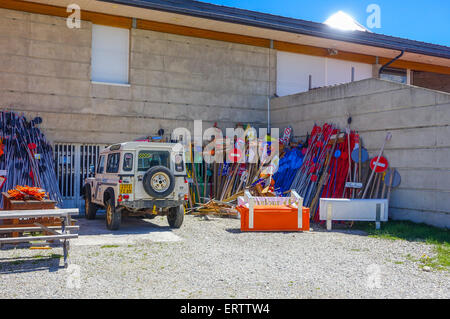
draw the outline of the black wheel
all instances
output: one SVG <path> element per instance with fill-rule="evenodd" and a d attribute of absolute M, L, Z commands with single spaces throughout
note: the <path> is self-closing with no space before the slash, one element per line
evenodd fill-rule
<path fill-rule="evenodd" d="M 91 188 L 87 186 L 85 189 L 85 213 L 86 219 L 93 220 L 91 219 L 95 219 L 97 210 L 97 206 L 91 202 Z"/>
<path fill-rule="evenodd" d="M 181 204 L 180 206 L 170 208 L 167 217 L 169 225 L 172 228 L 180 228 L 183 222 L 184 218 L 184 208 Z"/>
<path fill-rule="evenodd" d="M 149 169 L 145 174 L 143 178 L 143 186 L 145 191 L 151 196 L 155 198 L 163 198 L 167 196 L 173 192 L 175 185 L 175 179 L 173 173 L 167 168 L 163 166 L 154 166 Z"/>
<path fill-rule="evenodd" d="M 111 230 L 117 230 L 120 228 L 121 220 L 121 211 L 115 207 L 114 202 L 115 201 L 111 198 L 107 200 L 106 205 L 106 224 L 108 229 Z"/>

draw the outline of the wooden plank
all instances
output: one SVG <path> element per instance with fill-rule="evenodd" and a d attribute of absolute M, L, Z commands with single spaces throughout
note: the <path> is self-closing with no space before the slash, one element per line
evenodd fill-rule
<path fill-rule="evenodd" d="M 97 24 L 115 27 L 131 29 L 132 27 L 132 18 L 111 15 L 87 11 L 81 11 L 81 20 L 86 20 L 91 22 Z"/>
<path fill-rule="evenodd" d="M 0 4 L 0 8 L 2 8 L 27 12 L 41 14 L 66 18 L 71 14 L 66 11 L 66 7 L 60 7 L 51 5 L 35 3 L 25 1 L 7 0 L 2 0 Z M 132 18 L 100 13 L 88 11 L 81 10 L 81 20 L 89 21 L 95 24 L 107 25 L 109 26 L 125 28 L 131 28 L 132 24 Z"/>
<path fill-rule="evenodd" d="M 376 58 L 373 56 L 354 53 L 344 51 L 340 51 L 335 55 L 331 56 L 327 48 L 324 48 L 298 44 L 281 41 L 274 41 L 274 49 L 287 52 L 309 55 L 325 57 L 341 60 L 351 61 L 369 64 L 376 64 Z"/>
<path fill-rule="evenodd" d="M 2 224 L 0 224 L 0 228 L 6 228 L 11 226 L 9 225 L 12 225 L 14 220 L 18 220 L 18 224 L 14 227 L 30 227 L 36 222 L 42 223 L 43 224 L 47 226 L 61 227 L 61 218 L 55 217 L 49 217 L 41 218 L 37 217 L 39 218 L 33 218 L 21 219 L 17 218 L 11 219 L 4 219 L 2 220 Z M 73 222 L 72 225 L 76 225 Z"/>
<path fill-rule="evenodd" d="M 337 55 L 330 55 L 328 49 L 324 48 L 279 41 L 274 41 L 274 49 L 281 51 L 316 56 L 326 57 L 334 59 L 364 63 L 369 64 L 376 64 L 376 57 L 374 56 L 350 52 L 338 50 Z M 404 60 L 400 59 L 391 64 L 391 67 L 405 69 L 409 69 L 419 71 L 425 71 L 443 74 L 450 74 L 450 67 L 416 62 Z M 379 64 L 385 64 L 392 60 L 392 58 L 379 57 Z"/>
<path fill-rule="evenodd" d="M 63 217 L 69 215 L 75 215 L 79 213 L 78 209 L 53 209 L 51 210 L 38 210 L 16 211 L 18 210 L 0 212 L 0 219 L 23 218 L 46 217 Z"/>
<path fill-rule="evenodd" d="M 38 232 L 43 230 L 39 227 L 8 227 L 6 228 L 0 228 L 0 233 L 7 233 L 20 230 L 20 232 Z M 79 226 L 66 226 L 66 229 L 69 230 L 79 230 Z M 61 226 L 46 226 L 47 228 L 52 229 L 61 229 Z"/>
<path fill-rule="evenodd" d="M 40 228 L 41 228 L 41 230 L 52 235 L 60 235 L 63 233 L 60 233 L 53 229 L 51 229 L 39 223 L 33 223 Z"/>
<path fill-rule="evenodd" d="M 9 238 L 0 238 L 0 242 L 1 244 L 14 243 L 24 242 L 41 241 L 54 240 L 63 239 L 67 239 L 78 238 L 78 234 L 66 234 L 62 235 L 58 235 L 38 236 L 23 237 Z"/>
<path fill-rule="evenodd" d="M 401 59 L 392 63 L 392 64 L 389 66 L 394 68 L 409 69 L 417 71 L 424 71 L 437 73 L 444 74 L 450 74 L 450 67 L 429 64 L 410 61 L 402 60 Z M 381 64 L 385 64 L 388 62 L 392 60 L 393 59 L 387 58 L 379 58 L 379 63 Z"/>
<path fill-rule="evenodd" d="M 269 48 L 270 46 L 270 40 L 268 39 L 254 37 L 222 32 L 208 30 L 165 23 L 164 23 L 139 19 L 137 21 L 137 29 L 149 30 L 168 33 L 207 39 L 229 42 Z"/>
<path fill-rule="evenodd" d="M 41 201 L 37 200 L 19 200 L 11 199 L 11 196 L 6 192 L 1 192 L 4 200 L 4 210 L 26 210 L 49 209 L 55 209 L 56 201 L 45 199 Z"/>

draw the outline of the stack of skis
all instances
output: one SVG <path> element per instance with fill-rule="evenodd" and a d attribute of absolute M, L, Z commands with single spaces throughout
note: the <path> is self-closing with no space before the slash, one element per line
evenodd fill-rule
<path fill-rule="evenodd" d="M 369 161 L 369 154 L 363 147 L 359 134 L 350 130 L 351 117 L 347 128 L 343 131 L 334 125 L 325 123 L 322 127 L 315 125 L 305 142 L 297 143 L 285 139 L 275 140 L 265 137 L 257 143 L 272 149 L 267 145 L 279 143 L 280 156 L 270 156 L 255 163 L 237 163 L 226 161 L 224 149 L 223 154 L 224 163 L 215 163 L 209 164 L 197 160 L 198 164 L 190 164 L 188 173 L 190 185 L 189 200 L 191 211 L 196 210 L 198 214 L 214 214 L 222 216 L 227 215 L 236 216 L 235 203 L 238 197 L 244 195 L 244 190 L 248 189 L 252 195 L 265 197 L 276 196 L 289 196 L 292 189 L 304 198 L 304 206 L 309 207 L 312 221 L 319 222 L 319 198 L 382 198 L 389 197 L 390 189 L 400 184 L 400 176 L 396 170 L 387 171 L 388 161 L 382 156 L 384 145 L 378 154 Z M 247 143 L 240 142 L 246 146 L 242 156 L 249 156 Z M 385 142 L 391 138 L 389 133 Z M 276 173 L 269 168 L 275 168 Z M 190 150 L 192 154 L 192 145 Z"/>
<path fill-rule="evenodd" d="M 38 187 L 44 190 L 52 200 L 62 203 L 62 198 L 59 189 L 55 173 L 52 147 L 40 130 L 39 125 L 43 121 L 39 116 L 28 122 L 24 115 L 19 115 L 13 112 L 3 111 L 0 114 L 0 176 L 1 180 L 0 184 L 2 193 L 14 189 L 19 185 Z M 3 205 L 3 197 L 0 204 Z"/>
<path fill-rule="evenodd" d="M 384 148 L 384 144 L 379 153 L 373 157 L 369 165 L 369 156 L 367 150 L 362 147 L 362 142 L 359 135 L 348 128 L 343 132 L 331 124 L 325 124 L 321 127 L 315 125 L 305 145 L 303 163 L 297 172 L 289 188 L 294 189 L 304 198 L 304 206 L 310 208 L 311 217 L 314 222 L 319 222 L 319 198 L 385 198 L 386 190 L 389 199 L 390 189 L 400 184 L 400 177 L 396 169 L 389 171 L 386 175 L 387 161 L 382 155 Z M 388 132 L 385 142 L 389 140 L 391 136 Z"/>
<path fill-rule="evenodd" d="M 196 214 L 208 214 L 224 216 L 238 216 L 234 206 L 239 196 L 243 196 L 245 189 L 249 189 L 254 196 L 275 196 L 273 189 L 274 182 L 271 178 L 270 167 L 279 157 L 274 158 L 270 156 L 259 158 L 253 157 L 258 151 L 254 146 L 265 148 L 279 141 L 266 136 L 258 140 L 254 140 L 253 147 L 249 147 L 249 139 L 229 141 L 219 139 L 214 141 L 215 148 L 211 151 L 205 146 L 200 150 L 193 152 L 194 148 L 191 144 L 187 149 L 188 153 L 187 158 L 191 158 L 191 164 L 188 164 L 189 200 L 190 211 L 196 210 Z M 210 155 L 214 156 L 214 160 L 203 161 Z M 193 154 L 199 155 L 194 164 L 194 158 Z M 245 135 L 247 136 L 248 126 Z"/>

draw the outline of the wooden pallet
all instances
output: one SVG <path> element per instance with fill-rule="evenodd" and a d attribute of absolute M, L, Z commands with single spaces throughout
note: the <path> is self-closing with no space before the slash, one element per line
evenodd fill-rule
<path fill-rule="evenodd" d="M 48 200 L 50 199 L 45 199 L 41 201 L 37 200 L 16 200 L 11 198 L 7 192 L 2 192 L 4 206 L 4 210 L 27 210 L 50 209 L 54 209 L 56 205 L 56 201 Z"/>

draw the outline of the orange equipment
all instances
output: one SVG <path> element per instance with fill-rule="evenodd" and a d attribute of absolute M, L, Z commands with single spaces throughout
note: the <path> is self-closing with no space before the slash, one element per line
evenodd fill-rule
<path fill-rule="evenodd" d="M 271 197 L 252 197 L 248 191 L 245 192 L 247 204 L 235 207 L 241 213 L 241 231 L 309 231 L 310 226 L 309 221 L 310 217 L 309 208 L 302 207 L 303 199 L 293 190 L 291 190 L 292 197 L 279 197 L 275 198 Z"/>
<path fill-rule="evenodd" d="M 24 199 L 28 199 L 43 200 L 47 195 L 44 190 L 38 187 L 22 186 L 17 185 L 15 189 L 8 190 L 8 193 L 12 199 L 20 200 Z"/>
<path fill-rule="evenodd" d="M 254 209 L 253 224 L 254 222 L 253 228 L 249 228 L 249 209 L 246 207 L 238 206 L 237 209 L 241 215 L 241 231 L 309 231 L 309 208 L 303 207 L 301 219 L 302 223 L 300 228 L 298 224 L 298 209 L 294 207 L 284 205 L 282 206 L 260 206 L 256 205 Z"/>

